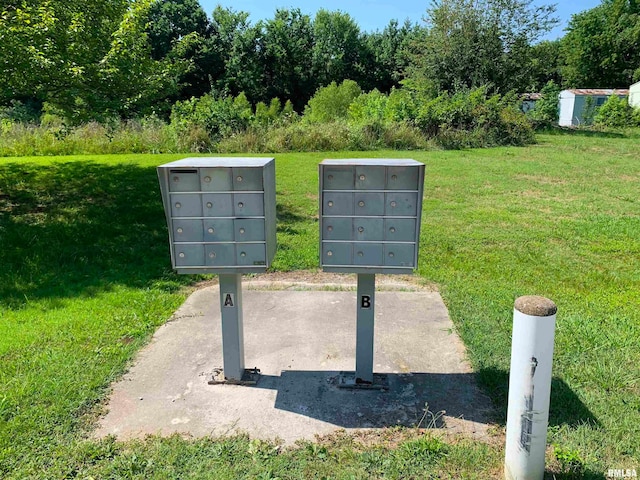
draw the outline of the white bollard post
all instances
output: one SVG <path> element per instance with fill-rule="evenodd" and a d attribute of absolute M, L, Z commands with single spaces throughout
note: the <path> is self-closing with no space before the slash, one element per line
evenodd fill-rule
<path fill-rule="evenodd" d="M 544 475 L 546 442 L 549 411 L 555 327 L 557 308 L 554 302 L 546 298 L 537 296 L 524 296 L 516 299 L 514 310 L 507 421 L 505 464 L 505 476 L 507 480 L 542 480 Z"/>

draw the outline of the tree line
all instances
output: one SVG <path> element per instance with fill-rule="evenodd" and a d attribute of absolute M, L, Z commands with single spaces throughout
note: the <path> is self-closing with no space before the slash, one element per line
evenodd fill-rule
<path fill-rule="evenodd" d="M 313 18 L 297 9 L 277 9 L 272 19 L 251 23 L 248 13 L 218 6 L 209 17 L 196 0 L 104 0 L 96 3 L 77 0 L 15 0 L 0 8 L 0 106 L 31 105 L 33 111 L 55 114 L 75 123 L 112 118 L 131 118 L 154 114 L 168 119 L 174 104 L 209 94 L 217 98 L 234 98 L 243 93 L 250 104 L 290 101 L 294 111 L 301 112 L 319 88 L 348 79 L 355 81 L 362 90 L 387 93 L 406 85 L 435 99 L 444 92 L 452 94 L 482 87 L 490 94 L 539 91 L 551 81 L 565 87 L 624 87 L 640 77 L 640 2 L 633 0 L 603 0 L 599 6 L 573 16 L 561 40 L 540 41 L 557 23 L 554 5 L 532 6 L 532 0 L 434 0 L 419 23 L 391 21 L 382 31 L 363 32 L 353 18 L 340 11 L 319 10 Z"/>

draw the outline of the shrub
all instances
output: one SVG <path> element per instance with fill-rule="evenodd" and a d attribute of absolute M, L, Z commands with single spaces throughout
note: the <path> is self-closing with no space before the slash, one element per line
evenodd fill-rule
<path fill-rule="evenodd" d="M 634 117 L 634 111 L 626 99 L 621 98 L 616 95 L 611 95 L 603 105 L 599 107 L 594 116 L 594 124 L 598 126 L 604 126 L 617 128 L 628 127 L 639 125 Z"/>
<path fill-rule="evenodd" d="M 534 108 L 527 113 L 528 117 L 537 124 L 543 126 L 548 126 L 551 124 L 557 124 L 559 117 L 559 95 L 561 90 L 560 87 L 551 80 L 541 89 L 541 99 L 536 102 Z"/>
<path fill-rule="evenodd" d="M 345 80 L 339 85 L 334 82 L 327 86 L 319 88 L 314 95 L 309 101 L 304 113 L 304 119 L 313 123 L 319 123 L 332 121 L 347 118 L 348 110 L 354 99 L 361 95 L 362 91 L 356 82 L 349 80 Z"/>

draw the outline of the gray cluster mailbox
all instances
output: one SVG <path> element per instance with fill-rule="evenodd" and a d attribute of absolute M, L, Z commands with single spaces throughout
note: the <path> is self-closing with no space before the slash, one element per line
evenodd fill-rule
<path fill-rule="evenodd" d="M 319 165 L 320 231 L 320 263 L 325 272 L 357 273 L 356 373 L 341 375 L 339 386 L 350 388 L 386 388 L 384 377 L 374 377 L 373 369 L 375 302 L 375 273 L 412 273 L 417 266 L 424 179 L 424 165 L 414 160 L 406 159 L 334 159 L 322 161 Z"/>
<path fill-rule="evenodd" d="M 320 163 L 320 241 L 321 263 L 323 271 L 357 273 L 410 273 L 417 267 L 417 261 L 424 174 L 424 165 L 414 160 L 388 159 L 351 159 L 347 160 L 325 160 Z"/>
<path fill-rule="evenodd" d="M 241 274 L 264 272 L 270 265 L 276 250 L 276 218 L 275 161 L 271 158 L 204 157 L 200 158 L 188 158 L 162 165 L 157 169 L 168 228 L 172 266 L 180 274 L 215 273 L 219 274 L 223 356 L 223 370 L 209 383 L 253 383 L 251 372 L 244 369 L 243 319 Z"/>
<path fill-rule="evenodd" d="M 276 250 L 275 162 L 273 158 L 214 158 L 187 158 L 159 166 L 158 171 L 163 202 L 168 223 L 172 265 L 180 274 L 200 273 L 256 273 L 266 271 L 272 260 Z"/>

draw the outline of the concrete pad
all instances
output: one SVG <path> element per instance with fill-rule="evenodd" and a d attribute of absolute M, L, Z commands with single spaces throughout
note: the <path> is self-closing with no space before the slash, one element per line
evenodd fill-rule
<path fill-rule="evenodd" d="M 114 385 L 106 416 L 101 419 L 96 436 L 115 435 L 122 440 L 153 434 L 167 435 L 178 433 L 199 437 L 247 433 L 253 438 L 280 440 L 287 444 L 344 429 L 368 429 L 400 425 L 443 428 L 448 431 L 466 433 L 477 438 L 485 436 L 491 403 L 478 389 L 469 366 L 464 359 L 464 349 L 455 332 L 439 293 L 401 284 L 383 284 L 376 293 L 374 372 L 388 374 L 389 391 L 339 389 L 336 385 L 339 372 L 355 370 L 356 291 L 333 291 L 326 288 L 352 289 L 355 285 L 329 286 L 305 282 L 307 290 L 299 291 L 300 283 L 245 281 L 243 285 L 245 348 L 246 368 L 260 368 L 262 374 L 256 386 L 209 385 L 208 381 L 215 369 L 222 366 L 221 326 L 218 287 L 214 285 L 195 291 L 167 324 L 159 328 L 150 344 L 140 352 L 131 370 Z"/>

